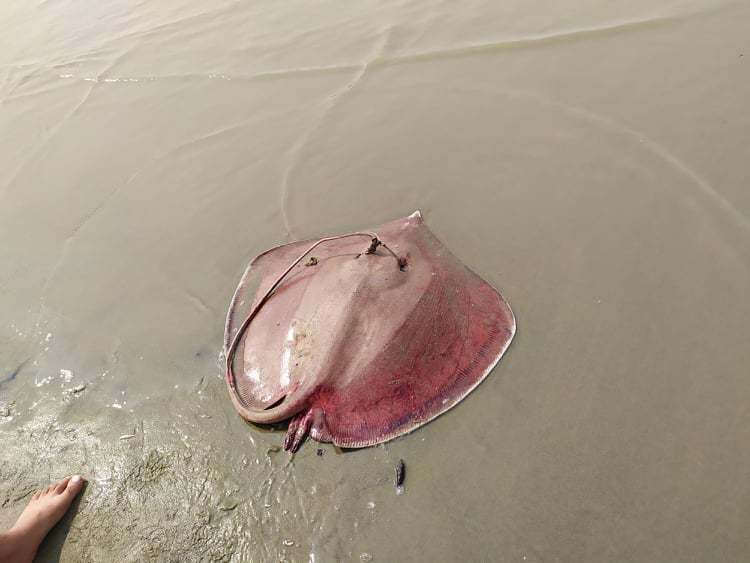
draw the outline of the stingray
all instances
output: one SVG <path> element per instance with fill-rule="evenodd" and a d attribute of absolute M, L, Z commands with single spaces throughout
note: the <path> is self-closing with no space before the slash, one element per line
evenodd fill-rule
<path fill-rule="evenodd" d="M 262 253 L 251 262 L 240 281 L 229 308 L 225 330 L 226 380 L 233 405 L 244 420 L 265 425 L 290 419 L 283 448 L 295 452 L 306 436 L 344 448 L 359 448 L 385 442 L 420 427 L 456 405 L 484 379 L 506 351 L 515 333 L 515 318 L 507 302 L 497 290 L 460 262 L 430 231 L 418 211 L 408 217 L 381 225 L 373 232 L 358 232 L 282 245 Z"/>

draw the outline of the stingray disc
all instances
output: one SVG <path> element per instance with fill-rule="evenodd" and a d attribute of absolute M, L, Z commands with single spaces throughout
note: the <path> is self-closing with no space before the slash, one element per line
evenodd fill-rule
<path fill-rule="evenodd" d="M 242 417 L 254 423 L 272 423 L 291 418 L 284 448 L 295 451 L 308 433 L 316 440 L 354 449 L 380 443 L 414 430 L 456 405 L 486 377 L 507 349 L 515 332 L 515 319 L 510 308 L 499 292 L 456 259 L 424 224 L 419 212 L 376 228 L 377 238 L 388 246 L 368 249 L 370 233 L 359 233 L 328 239 L 290 243 L 270 250 L 256 257 L 243 275 L 228 311 L 225 333 L 225 353 L 227 357 L 227 382 L 233 403 Z"/>

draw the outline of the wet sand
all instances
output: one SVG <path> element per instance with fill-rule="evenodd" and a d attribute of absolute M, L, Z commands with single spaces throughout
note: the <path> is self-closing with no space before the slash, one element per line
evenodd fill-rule
<path fill-rule="evenodd" d="M 0 5 L 4 47 L 0 60 L 0 525 L 11 523 L 34 488 L 75 470 L 91 480 L 75 514 L 44 543 L 41 561 L 241 560 L 262 561 L 736 561 L 750 558 L 749 406 L 750 163 L 750 7 L 741 2 L 632 2 L 622 6 L 580 1 L 577 5 L 473 2 L 458 12 L 452 3 L 419 2 L 298 4 L 213 2 L 79 4 L 68 1 Z M 294 458 L 278 450 L 284 432 L 250 427 L 234 413 L 221 378 L 220 353 L 225 309 L 248 259 L 274 244 L 380 224 L 418 209 L 454 254 L 504 292 L 518 318 L 518 334 L 506 356 L 482 385 L 455 409 L 415 432 L 384 446 L 344 453 L 309 440 Z M 408 464 L 405 493 L 395 495 L 392 470 L 401 457 Z"/>

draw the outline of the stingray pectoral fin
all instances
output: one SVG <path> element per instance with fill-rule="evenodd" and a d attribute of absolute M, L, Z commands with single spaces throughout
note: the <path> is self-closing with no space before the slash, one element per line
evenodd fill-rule
<path fill-rule="evenodd" d="M 326 426 L 331 441 L 340 447 L 355 448 L 381 443 L 414 430 L 455 406 L 485 379 L 507 348 L 515 333 L 515 319 L 509 306 L 496 290 L 470 271 L 444 259 L 433 264 L 433 281 L 423 292 L 404 320 L 373 359 L 346 378 L 337 378 L 316 394 L 311 405 L 323 407 L 326 414 Z M 379 312 L 363 302 L 357 312 L 364 318 L 376 318 Z M 345 348 L 354 350 L 358 341 L 355 337 Z"/>

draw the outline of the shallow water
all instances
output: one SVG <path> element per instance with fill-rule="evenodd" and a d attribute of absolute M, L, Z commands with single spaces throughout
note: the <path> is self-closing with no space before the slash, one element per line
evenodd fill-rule
<path fill-rule="evenodd" d="M 34 488 L 75 470 L 91 481 L 75 513 L 44 544 L 40 560 L 85 561 L 195 560 L 310 561 L 671 561 L 741 560 L 750 557 L 749 350 L 750 224 L 749 8 L 745 3 L 695 1 L 608 3 L 470 2 L 459 11 L 449 2 L 274 3 L 262 2 L 77 3 L 66 0 L 0 4 L 0 311 L 0 526 L 12 521 Z M 414 433 L 383 446 L 346 453 L 308 441 L 293 459 L 278 449 L 284 433 L 245 425 L 233 411 L 221 378 L 219 356 L 226 305 L 249 258 L 278 243 L 375 225 L 417 210 L 453 252 L 502 291 L 517 314 L 519 331 L 509 351 L 487 380 L 458 407 Z M 396 495 L 392 471 L 402 457 L 408 466 L 404 492 Z"/>

